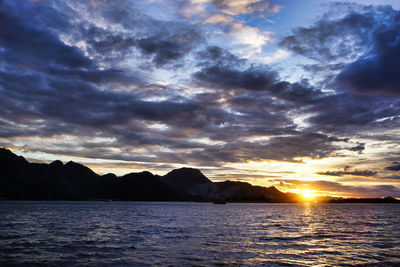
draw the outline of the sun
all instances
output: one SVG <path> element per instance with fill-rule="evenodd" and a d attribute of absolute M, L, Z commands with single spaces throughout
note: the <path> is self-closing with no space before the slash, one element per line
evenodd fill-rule
<path fill-rule="evenodd" d="M 303 199 L 309 201 L 315 198 L 315 194 L 313 193 L 309 190 L 302 190 L 301 193 Z"/>

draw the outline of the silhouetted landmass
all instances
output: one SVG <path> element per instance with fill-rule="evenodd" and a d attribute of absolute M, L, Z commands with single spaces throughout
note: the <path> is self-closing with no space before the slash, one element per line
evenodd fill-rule
<path fill-rule="evenodd" d="M 176 169 L 168 173 L 162 177 L 162 181 L 163 181 L 168 185 L 173 188 L 179 190 L 187 191 L 194 186 L 199 185 L 209 185 L 214 183 L 203 175 L 200 170 L 191 168 L 182 168 L 180 169 Z"/>
<path fill-rule="evenodd" d="M 274 187 L 253 186 L 249 183 L 228 181 L 222 182 L 213 182 L 203 175 L 200 170 L 189 168 L 176 169 L 163 176 L 154 175 L 149 172 L 132 173 L 119 177 L 113 174 L 99 175 L 87 167 L 71 161 L 65 164 L 58 160 L 48 164 L 29 163 L 22 156 L 18 156 L 6 149 L 0 147 L 0 199 L 21 200 L 101 200 L 107 199 L 137 201 L 209 201 L 264 202 L 295 202 L 295 195 L 281 192 Z"/>
<path fill-rule="evenodd" d="M 274 187 L 268 187 L 254 186 L 248 183 L 244 182 L 227 181 L 223 182 L 212 182 L 197 169 L 187 168 L 181 168 L 170 172 L 162 178 L 164 182 L 176 190 L 182 192 L 191 197 L 192 200 L 220 201 L 241 202 L 295 202 L 296 194 L 283 193 Z"/>
<path fill-rule="evenodd" d="M 132 173 L 119 177 L 114 174 L 98 175 L 86 166 L 71 161 L 65 164 L 58 160 L 48 164 L 30 163 L 21 156 L 17 156 L 8 149 L 0 148 L 0 199 L 19 200 L 110 200 L 143 201 L 210 201 L 218 203 L 229 202 L 299 202 L 299 196 L 291 193 L 284 193 L 273 187 L 254 186 L 245 182 L 228 181 L 222 182 L 213 182 L 203 175 L 200 170 L 191 168 L 183 168 L 174 170 L 163 176 L 154 175 L 149 172 Z M 400 201 L 391 197 L 368 199 L 332 199 L 328 197 L 322 202 L 339 203 L 400 203 Z"/>
<path fill-rule="evenodd" d="M 357 198 L 339 199 L 333 199 L 328 202 L 332 203 L 399 203 L 400 205 L 400 200 L 398 200 L 392 197 L 388 196 L 389 197 L 381 198 Z"/>

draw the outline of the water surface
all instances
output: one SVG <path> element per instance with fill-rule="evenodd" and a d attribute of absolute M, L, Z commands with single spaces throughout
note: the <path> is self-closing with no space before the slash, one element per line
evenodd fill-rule
<path fill-rule="evenodd" d="M 231 265 L 302 266 L 317 265 L 326 266 L 349 265 L 377 265 L 400 266 L 400 205 L 388 204 L 256 204 L 247 203 L 216 205 L 210 203 L 104 202 L 19 202 L 0 201 L 0 265 L 29 265 L 34 264 L 74 266 L 119 265 L 173 265 L 177 266 L 198 265 Z"/>

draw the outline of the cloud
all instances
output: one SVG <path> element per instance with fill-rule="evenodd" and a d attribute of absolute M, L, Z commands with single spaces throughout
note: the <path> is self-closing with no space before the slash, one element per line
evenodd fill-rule
<path fill-rule="evenodd" d="M 377 172 L 376 171 L 366 170 L 349 170 L 347 169 L 343 171 L 333 171 L 317 172 L 317 174 L 331 176 L 344 176 L 348 175 L 355 176 L 372 177 L 376 176 Z"/>
<path fill-rule="evenodd" d="M 400 73 L 396 65 L 400 58 L 400 43 L 399 34 L 400 30 L 399 11 L 393 9 L 389 6 L 366 6 L 362 7 L 349 4 L 346 12 L 343 16 L 331 15 L 335 12 L 328 13 L 310 27 L 297 28 L 292 35 L 287 36 L 281 41 L 280 45 L 296 53 L 315 60 L 323 64 L 333 64 L 341 67 L 337 70 L 337 75 L 328 86 L 338 90 L 345 90 L 354 92 L 359 94 L 376 95 L 399 96 L 400 92 L 398 85 L 400 81 Z M 332 9 L 343 8 L 343 4 L 335 4 Z"/>
<path fill-rule="evenodd" d="M 246 59 L 242 59 L 234 55 L 228 51 L 218 46 L 209 46 L 204 49 L 196 53 L 197 58 L 196 58 L 199 66 L 211 66 L 216 65 L 226 67 L 239 68 L 245 65 L 247 61 Z"/>
<path fill-rule="evenodd" d="M 263 13 L 278 13 L 282 6 L 275 4 L 270 1 L 256 0 L 233 1 L 225 0 L 213 0 L 209 2 L 211 2 L 224 13 L 232 15 L 244 14 Z"/>
<path fill-rule="evenodd" d="M 33 65 L 28 66 L 33 68 L 37 65 L 45 64 L 48 65 L 52 64 L 75 68 L 87 68 L 91 67 L 91 61 L 81 53 L 79 49 L 67 45 L 60 41 L 58 37 L 49 32 L 38 29 L 24 22 L 19 18 L 6 13 L 0 9 L 0 23 L 2 26 L 0 30 L 0 41 L 2 49 L 0 52 L 0 56 L 3 61 L 10 62 L 20 65 L 31 64 Z"/>
<path fill-rule="evenodd" d="M 296 53 L 318 61 L 331 61 L 339 58 L 350 60 L 365 50 L 364 46 L 368 40 L 368 30 L 373 27 L 373 21 L 371 21 L 369 16 L 355 13 L 350 13 L 338 19 L 331 20 L 329 16 L 325 16 L 320 20 L 316 22 L 310 27 L 301 27 L 294 30 L 292 35 L 285 36 L 279 45 Z"/>
<path fill-rule="evenodd" d="M 181 13 L 188 17 L 192 18 L 198 16 L 213 16 L 215 11 L 217 14 L 221 13 L 226 16 L 227 15 L 231 16 L 244 15 L 262 15 L 271 14 L 279 12 L 282 7 L 281 5 L 273 3 L 272 1 L 264 0 L 243 0 L 239 1 L 219 0 L 191 0 L 187 1 L 178 1 Z M 210 15 L 210 9 L 212 13 Z"/>
<path fill-rule="evenodd" d="M 279 49 L 271 55 L 267 56 L 265 56 L 260 59 L 259 60 L 265 64 L 269 64 L 276 61 L 286 58 L 290 56 L 290 53 L 285 50 L 281 49 Z"/>
<path fill-rule="evenodd" d="M 227 90 L 234 89 L 243 89 L 259 91 L 260 90 L 266 90 L 276 81 L 277 75 L 275 72 L 263 69 L 259 69 L 251 67 L 243 70 L 234 69 L 230 67 L 227 67 L 215 65 L 213 66 L 205 67 L 200 71 L 195 73 L 193 77 L 202 84 L 206 86 L 210 86 L 219 89 L 223 89 Z"/>
<path fill-rule="evenodd" d="M 385 168 L 386 170 L 395 171 L 400 171 L 400 163 L 398 162 L 393 162 L 392 164 L 394 165 L 391 165 Z"/>
<path fill-rule="evenodd" d="M 391 176 L 380 177 L 380 179 L 391 180 L 395 181 L 400 180 L 400 175 L 389 175 Z"/>
<path fill-rule="evenodd" d="M 185 113 L 189 115 L 190 111 L 194 111 L 197 105 L 193 102 L 179 103 L 171 101 L 166 101 L 154 102 L 141 100 L 131 93 L 122 91 L 107 91 L 99 90 L 93 83 L 77 80 L 71 80 L 55 79 L 51 77 L 44 78 L 39 75 L 22 75 L 0 72 L 0 84 L 3 88 L 2 95 L 7 97 L 8 104 L 4 104 L 4 106 L 12 107 L 15 113 L 11 116 L 17 116 L 29 118 L 35 117 L 40 118 L 58 118 L 68 122 L 97 126 L 112 124 L 126 123 L 130 120 L 136 118 L 141 118 L 149 120 L 173 120 L 173 118 L 181 116 Z M 25 86 L 33 81 L 38 81 L 34 88 Z M 22 100 L 27 105 L 21 105 Z"/>
<path fill-rule="evenodd" d="M 299 133 L 292 136 L 284 137 L 273 137 L 267 141 L 263 142 L 251 142 L 241 141 L 232 142 L 220 145 L 215 145 L 211 147 L 205 147 L 201 153 L 197 152 L 191 154 L 189 157 L 194 157 L 197 161 L 202 160 L 206 160 L 209 162 L 240 162 L 266 160 L 272 160 L 294 162 L 299 162 L 301 158 L 305 157 L 314 159 L 327 157 L 333 153 L 337 148 L 334 142 L 341 142 L 341 141 L 333 137 L 320 134 L 310 133 Z"/>
<path fill-rule="evenodd" d="M 221 90 L 238 90 L 261 91 L 268 92 L 268 94 L 295 103 L 302 105 L 314 103 L 325 95 L 321 91 L 310 86 L 307 80 L 302 80 L 301 82 L 291 83 L 280 80 L 278 73 L 270 68 L 266 65 L 258 65 L 260 66 L 249 65 L 247 60 L 241 59 L 219 47 L 211 46 L 197 53 L 199 65 L 203 68 L 193 74 L 194 81 L 200 86 L 206 86 Z"/>
<path fill-rule="evenodd" d="M 375 46 L 372 51 L 356 61 L 348 65 L 339 73 L 334 82 L 336 88 L 346 90 L 353 91 L 357 93 L 375 95 L 383 95 L 399 97 L 400 95 L 400 89 L 399 85 L 400 81 L 400 72 L 397 65 L 400 60 L 400 43 L 399 38 L 400 26 L 400 22 L 391 29 L 387 29 L 385 32 L 377 33 Z"/>
<path fill-rule="evenodd" d="M 149 37 L 141 38 L 136 40 L 136 46 L 141 50 L 143 54 L 148 55 L 153 55 L 153 61 L 157 66 L 161 66 L 170 62 L 178 59 L 183 57 L 201 42 L 202 42 L 202 38 L 200 34 L 193 29 L 182 27 L 184 28 L 179 29 L 175 29 L 172 34 L 166 33 L 161 34 Z"/>
<path fill-rule="evenodd" d="M 241 115 L 225 111 L 222 104 L 214 101 L 218 95 L 202 96 L 192 100 L 182 98 L 178 101 L 144 101 L 137 95 L 125 91 L 101 90 L 91 81 L 76 79 L 67 80 L 52 76 L 15 74 L 1 72 L 0 77 L 0 84 L 3 88 L 0 93 L 2 97 L 0 115 L 19 123 L 23 128 L 15 127 L 13 131 L 9 122 L 5 133 L 8 137 L 41 135 L 46 136 L 67 133 L 90 136 L 91 131 L 101 129 L 101 137 L 113 137 L 117 141 L 107 145 L 121 149 L 125 146 L 147 149 L 148 156 L 132 155 L 131 159 L 144 161 L 177 162 L 185 162 L 193 164 L 216 165 L 226 162 L 241 162 L 249 160 L 261 160 L 265 159 L 295 161 L 302 157 L 319 158 L 328 156 L 336 150 L 338 146 L 331 144 L 343 142 L 337 138 L 321 134 L 296 132 L 292 123 L 285 113 L 285 108 L 281 111 L 272 102 L 271 109 L 260 112 L 260 108 L 267 107 L 263 101 L 248 101 L 243 96 L 230 99 L 229 102 Z M 272 135 L 268 142 L 260 143 L 241 141 L 242 137 L 248 137 L 255 135 Z M 148 128 L 150 122 L 166 124 L 166 129 Z M 157 151 L 161 145 L 174 151 L 166 152 Z M 120 159 L 118 150 L 107 155 Z M 197 142 L 195 138 L 205 138 L 211 140 L 204 143 Z M 76 145 L 82 150 L 87 144 L 81 143 Z M 23 131 L 29 124 L 31 131 Z M 32 81 L 37 85 L 34 87 L 29 86 Z M 291 136 L 273 136 L 286 134 Z M 90 156 L 82 151 L 82 155 Z M 14 110 L 11 115 L 8 110 Z M 215 141 L 222 142 L 214 145 Z M 249 100 L 253 97 L 249 94 Z"/>
<path fill-rule="evenodd" d="M 390 98 L 383 97 L 379 98 L 371 96 L 357 95 L 347 92 L 325 95 L 318 98 L 307 110 L 315 114 L 309 117 L 307 121 L 312 125 L 312 128 L 331 133 L 341 133 L 347 135 L 354 134 L 359 135 L 364 131 L 368 132 L 381 127 L 387 128 L 398 124 L 395 120 L 391 120 L 384 122 L 380 119 L 398 115 L 400 111 L 396 106 L 399 100 Z M 384 127 L 381 123 L 387 123 Z"/>
<path fill-rule="evenodd" d="M 257 28 L 245 25 L 241 23 L 233 23 L 230 28 L 230 34 L 232 35 L 234 44 L 236 44 L 248 46 L 246 56 L 252 55 L 261 52 L 263 46 L 271 42 L 272 38 L 272 34 L 269 32 L 263 31 Z"/>
<path fill-rule="evenodd" d="M 251 16 L 265 15 L 279 12 L 281 6 L 270 1 L 258 0 L 231 1 L 219 0 L 202 0 L 200 1 L 194 0 L 192 1 L 177 1 L 175 5 L 177 5 L 181 13 L 185 18 L 189 18 L 199 24 L 208 28 L 208 37 L 217 43 L 221 42 L 228 46 L 231 46 L 234 51 L 248 58 L 255 56 L 255 54 L 260 54 L 264 45 L 271 43 L 273 39 L 273 34 L 258 27 L 254 27 L 239 17 L 244 15 Z"/>
<path fill-rule="evenodd" d="M 239 89 L 253 90 L 256 91 L 265 90 L 277 81 L 277 73 L 271 70 L 264 68 L 251 67 L 245 68 L 245 60 L 241 60 L 237 57 L 218 47 L 208 47 L 208 48 L 198 53 L 198 57 L 200 61 L 200 65 L 205 67 L 192 75 L 195 80 L 199 85 L 211 87 L 224 90 Z"/>
<path fill-rule="evenodd" d="M 232 17 L 227 15 L 221 14 L 212 14 L 204 21 L 205 23 L 216 24 L 227 24 L 232 23 L 235 19 Z"/>

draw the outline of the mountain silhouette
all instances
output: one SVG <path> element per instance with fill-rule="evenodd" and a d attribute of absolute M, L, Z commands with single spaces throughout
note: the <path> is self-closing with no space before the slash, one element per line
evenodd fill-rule
<path fill-rule="evenodd" d="M 98 175 L 86 166 L 70 161 L 64 164 L 57 159 L 49 164 L 37 163 L 30 163 L 21 156 L 17 156 L 8 149 L 0 148 L 0 198 L 14 200 L 92 200 L 105 199 L 139 201 L 207 201 L 223 200 L 228 201 L 287 202 L 294 202 L 293 194 L 283 193 L 273 187 L 254 186 L 248 183 L 228 181 L 222 182 L 211 182 L 200 170 L 191 168 L 182 168 L 174 170 L 163 176 L 154 175 L 147 171 L 136 173 L 132 173 L 119 177 L 114 174 Z"/>
<path fill-rule="evenodd" d="M 193 186 L 200 184 L 210 184 L 213 182 L 212 181 L 202 174 L 200 170 L 191 168 L 181 168 L 179 169 L 175 169 L 168 173 L 163 177 L 163 181 L 167 184 L 173 188 L 180 190 L 186 190 Z"/>

